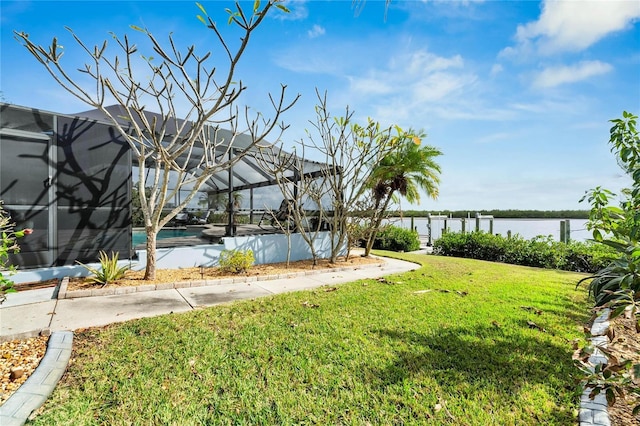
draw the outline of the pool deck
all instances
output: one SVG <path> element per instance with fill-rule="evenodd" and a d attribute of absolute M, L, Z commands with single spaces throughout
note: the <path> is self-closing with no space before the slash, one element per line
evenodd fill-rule
<path fill-rule="evenodd" d="M 192 230 L 197 229 L 202 229 L 201 236 L 191 235 L 193 236 L 173 237 L 158 239 L 156 242 L 156 248 L 186 247 L 207 244 L 218 241 L 226 236 L 226 225 L 222 224 L 211 224 L 207 225 L 187 225 L 186 229 Z M 236 236 L 260 235 L 282 233 L 279 228 L 268 225 L 246 224 L 238 224 L 236 227 Z M 144 250 L 145 244 L 138 244 L 133 249 Z"/>

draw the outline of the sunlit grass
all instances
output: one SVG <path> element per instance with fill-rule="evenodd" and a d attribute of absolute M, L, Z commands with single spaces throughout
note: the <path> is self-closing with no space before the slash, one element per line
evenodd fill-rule
<path fill-rule="evenodd" d="M 424 264 L 414 272 L 388 277 L 386 281 L 364 280 L 339 286 L 336 292 L 324 288 L 220 306 L 184 314 L 138 320 L 77 334 L 75 360 L 35 424 L 421 424 L 490 425 L 553 424 L 566 425 L 576 421 L 577 402 L 571 357 L 571 340 L 581 336 L 581 323 L 588 319 L 584 290 L 575 290 L 578 274 L 462 259 L 404 254 L 400 257 Z M 531 328 L 526 321 L 532 321 L 541 328 Z"/>

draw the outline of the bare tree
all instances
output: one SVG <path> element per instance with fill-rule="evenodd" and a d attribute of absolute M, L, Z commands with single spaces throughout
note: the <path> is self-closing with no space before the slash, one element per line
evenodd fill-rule
<path fill-rule="evenodd" d="M 369 197 L 361 197 L 355 204 L 351 210 L 352 212 L 347 219 L 347 244 L 346 259 L 348 260 L 351 254 L 352 249 L 361 247 L 362 243 L 366 243 L 373 232 L 378 232 L 382 231 L 383 227 L 372 228 L 373 224 L 374 210 L 374 201 Z"/>
<path fill-rule="evenodd" d="M 323 165 L 305 160 L 305 146 L 302 144 L 302 152 L 300 157 L 296 152 L 288 153 L 279 148 L 273 147 L 261 151 L 257 161 L 261 168 L 274 177 L 275 181 L 283 196 L 282 204 L 278 210 L 268 209 L 272 223 L 278 227 L 287 237 L 288 246 L 287 257 L 287 267 L 289 263 L 291 248 L 291 234 L 294 232 L 298 233 L 308 246 L 310 250 L 314 266 L 317 265 L 318 256 L 316 244 L 319 234 L 321 225 L 324 221 L 324 215 L 325 211 L 322 206 L 323 199 L 326 194 L 326 187 L 323 183 L 326 173 Z M 313 170 L 309 170 L 308 165 L 314 164 Z"/>
<path fill-rule="evenodd" d="M 398 139 L 394 132 L 403 132 L 396 126 L 384 127 L 370 118 L 365 127 L 353 122 L 353 113 L 347 106 L 344 117 L 333 117 L 328 110 L 326 96 L 317 93 L 319 103 L 316 107 L 316 121 L 312 123 L 315 132 L 307 132 L 307 139 L 301 144 L 319 152 L 325 164 L 323 182 L 332 201 L 331 210 L 323 213 L 330 225 L 331 239 L 331 262 L 335 262 L 348 243 L 348 233 L 351 228 L 350 222 L 367 216 L 369 211 L 360 209 L 367 204 L 361 201 L 371 187 L 371 173 L 375 166 L 392 150 Z"/>
<path fill-rule="evenodd" d="M 229 10 L 229 23 L 241 31 L 240 43 L 234 47 L 228 44 L 220 29 L 201 5 L 197 4 L 204 16 L 197 16 L 215 35 L 220 44 L 221 57 L 228 68 L 218 76 L 219 67 L 210 64 L 211 51 L 199 56 L 194 45 L 181 52 L 172 36 L 168 36 L 168 46 L 163 46 L 148 30 L 131 26 L 144 36 L 144 42 L 150 44 L 152 53 L 142 56 L 126 34 L 123 38 L 112 34 L 121 56 L 106 57 L 107 41 L 91 49 L 71 30 L 67 28 L 79 46 L 88 56 L 88 61 L 79 71 L 79 75 L 71 75 L 61 63 L 63 51 L 56 38 L 46 47 L 33 43 L 26 32 L 14 32 L 16 37 L 38 62 L 42 64 L 59 85 L 88 105 L 102 112 L 128 143 L 139 167 L 138 177 L 140 188 L 150 188 L 139 193 L 147 237 L 147 253 L 145 279 L 154 279 L 156 268 L 156 237 L 158 231 L 187 206 L 203 185 L 213 174 L 233 166 L 248 153 L 267 143 L 263 140 L 274 129 L 284 130 L 285 126 L 278 123 L 280 115 L 294 104 L 298 97 L 289 102 L 285 100 L 285 85 L 278 97 L 270 97 L 274 111 L 271 120 L 262 116 L 250 117 L 246 109 L 243 115 L 246 128 L 240 129 L 237 101 L 246 88 L 241 81 L 236 81 L 236 68 L 253 34 L 273 6 L 286 11 L 280 0 L 270 0 L 264 4 L 255 1 L 252 11 L 247 14 L 237 2 L 235 11 Z M 163 211 L 181 190 L 188 194 L 168 212 Z M 237 144 L 236 139 L 241 134 L 248 135 L 249 143 Z M 228 126 L 230 130 L 223 139 L 220 125 Z M 116 102 L 117 108 L 105 106 L 107 100 Z M 147 111 L 150 104 L 160 112 L 155 114 Z M 177 182 L 171 189 L 170 179 Z M 180 109 L 183 119 L 178 119 Z"/>

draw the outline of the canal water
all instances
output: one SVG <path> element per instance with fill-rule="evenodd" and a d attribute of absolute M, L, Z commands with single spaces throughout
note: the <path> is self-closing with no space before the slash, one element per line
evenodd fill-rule
<path fill-rule="evenodd" d="M 493 219 L 493 233 L 502 235 L 506 237 L 509 231 L 514 235 L 518 234 L 523 238 L 528 240 L 540 236 L 551 236 L 555 241 L 560 241 L 560 224 L 563 219 Z M 591 232 L 586 229 L 587 219 L 570 219 L 571 240 L 583 242 L 593 237 Z M 424 218 L 414 218 L 414 227 L 423 238 L 429 235 L 428 220 Z M 432 240 L 440 238 L 446 222 L 442 219 L 432 219 Z M 462 230 L 462 219 L 447 219 L 446 228 L 452 232 L 458 232 Z M 393 218 L 388 221 L 393 224 L 407 229 L 411 229 L 411 218 Z M 467 232 L 475 230 L 476 224 L 476 218 L 465 218 L 465 228 Z M 480 229 L 487 232 L 491 229 L 489 219 L 482 218 L 480 222 Z"/>

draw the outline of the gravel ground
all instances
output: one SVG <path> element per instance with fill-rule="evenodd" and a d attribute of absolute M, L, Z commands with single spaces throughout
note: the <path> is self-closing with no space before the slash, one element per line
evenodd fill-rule
<path fill-rule="evenodd" d="M 1 377 L 0 386 L 0 406 L 19 388 L 36 369 L 45 353 L 48 341 L 48 337 L 35 337 L 24 340 L 17 340 L 0 343 L 0 373 Z"/>

